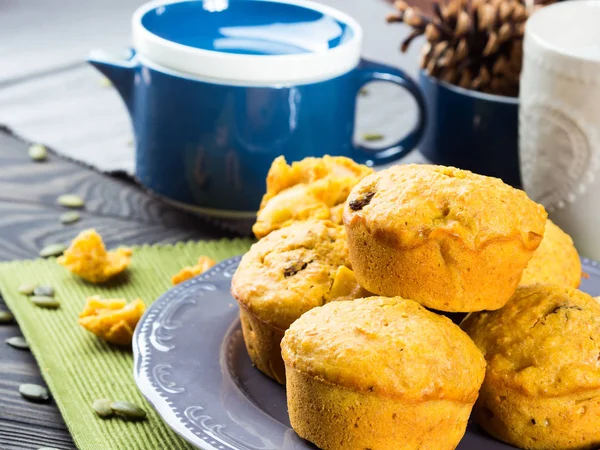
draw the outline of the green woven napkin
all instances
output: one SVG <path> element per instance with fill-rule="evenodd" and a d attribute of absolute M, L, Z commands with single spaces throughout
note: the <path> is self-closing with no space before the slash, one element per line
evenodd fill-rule
<path fill-rule="evenodd" d="M 170 277 L 184 266 L 194 264 L 200 255 L 204 255 L 220 260 L 245 252 L 251 244 L 251 240 L 238 239 L 160 246 L 134 247 L 132 263 L 126 275 L 111 286 L 101 287 L 89 284 L 73 276 L 53 259 L 0 263 L 0 291 L 16 318 L 41 369 L 42 374 L 49 387 L 78 448 L 84 450 L 139 450 L 166 449 L 170 450 L 189 449 L 188 445 L 166 426 L 138 391 L 133 379 L 133 359 L 130 351 L 119 350 L 105 344 L 77 324 L 78 317 L 87 296 L 98 294 L 103 297 L 125 298 L 132 300 L 139 297 L 148 305 L 171 287 Z M 131 401 L 144 407 L 149 414 L 148 421 L 135 423 L 115 419 L 103 420 L 97 417 L 90 405 L 97 398 Z M 27 298 L 16 291 L 20 284 L 31 281 L 52 285 L 62 306 L 57 310 L 46 310 L 33 306 Z"/>

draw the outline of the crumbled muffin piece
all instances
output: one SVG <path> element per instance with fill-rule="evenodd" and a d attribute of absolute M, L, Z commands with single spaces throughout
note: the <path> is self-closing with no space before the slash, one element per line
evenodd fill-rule
<path fill-rule="evenodd" d="M 79 324 L 100 338 L 110 343 L 117 345 L 126 346 L 131 344 L 134 330 L 145 310 L 145 305 L 139 298 L 128 304 L 125 299 L 102 299 L 98 296 L 88 297 L 85 306 L 79 317 Z"/>
<path fill-rule="evenodd" d="M 81 232 L 72 242 L 69 248 L 65 250 L 64 254 L 56 260 L 57 262 L 65 267 L 73 273 L 90 282 L 95 283 L 102 283 L 124 271 L 130 264 L 132 252 L 130 248 L 121 247 L 111 251 L 107 251 L 100 235 L 93 229 L 89 229 Z"/>
<path fill-rule="evenodd" d="M 267 179 L 267 191 L 263 198 L 253 231 L 257 238 L 261 238 L 273 231 L 287 226 L 296 221 L 303 221 L 311 219 L 328 219 L 337 224 L 342 224 L 343 203 L 356 183 L 374 171 L 370 168 L 356 163 L 349 158 L 341 157 L 333 157 L 326 155 L 322 158 L 310 157 L 288 165 L 282 155 L 275 159 L 269 171 Z"/>
<path fill-rule="evenodd" d="M 173 275 L 171 280 L 173 285 L 176 285 L 203 273 L 215 265 L 216 261 L 206 256 L 200 256 L 198 262 L 193 266 L 187 266 L 181 269 L 177 274 Z"/>

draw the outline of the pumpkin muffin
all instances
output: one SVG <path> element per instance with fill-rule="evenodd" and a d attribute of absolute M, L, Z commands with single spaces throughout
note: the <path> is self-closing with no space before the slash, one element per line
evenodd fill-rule
<path fill-rule="evenodd" d="M 282 353 L 286 369 L 288 407 L 291 425 L 298 435 L 325 450 L 447 450 L 454 449 L 464 434 L 469 416 L 484 377 L 485 362 L 480 352 L 466 334 L 448 319 L 432 313 L 413 301 L 400 298 L 371 297 L 347 302 L 336 302 L 311 310 L 291 325 L 282 342 Z"/>
<path fill-rule="evenodd" d="M 283 384 L 285 380 L 285 371 L 281 355 L 280 342 L 286 329 L 306 311 L 330 301 L 358 298 L 369 294 L 360 287 L 349 267 L 347 246 L 343 227 L 336 225 L 329 221 L 308 221 L 295 223 L 290 226 L 274 232 L 253 245 L 243 257 L 232 281 L 232 294 L 239 304 L 241 322 L 245 343 L 250 357 L 258 369 Z"/>
<path fill-rule="evenodd" d="M 546 223 L 545 233 L 540 245 L 529 262 L 523 274 L 520 284 L 524 285 L 540 283 L 543 284 L 553 284 L 577 288 L 580 284 L 581 280 L 582 272 L 581 262 L 577 251 L 570 236 L 548 219 Z"/>
<path fill-rule="evenodd" d="M 509 302 L 499 311 L 473 313 L 466 318 L 462 326 L 483 353 L 488 364 L 486 375 L 473 414 L 476 421 L 489 433 L 499 439 L 523 449 L 600 449 L 600 305 L 592 297 L 573 288 L 550 285 L 530 285 L 519 287 Z"/>
<path fill-rule="evenodd" d="M 372 173 L 373 169 L 356 163 L 347 157 L 333 157 L 326 155 L 322 158 L 309 157 L 297 162 L 288 165 L 282 155 L 273 161 L 267 177 L 267 190 L 262 200 L 256 223 L 253 227 L 253 231 L 258 240 L 274 230 L 285 227 L 296 221 L 302 221 L 310 219 L 328 219 L 338 224 L 342 223 L 343 204 L 351 190 L 359 180 Z"/>
<path fill-rule="evenodd" d="M 525 267 L 542 240 L 547 215 L 543 207 L 530 200 L 523 191 L 517 190 L 497 179 L 450 167 L 412 164 L 395 166 L 364 178 L 352 191 L 345 206 L 344 217 L 352 266 L 358 280 L 367 290 L 379 295 L 410 298 L 432 309 L 449 312 L 465 312 L 500 308 L 506 303 L 518 285 Z"/>

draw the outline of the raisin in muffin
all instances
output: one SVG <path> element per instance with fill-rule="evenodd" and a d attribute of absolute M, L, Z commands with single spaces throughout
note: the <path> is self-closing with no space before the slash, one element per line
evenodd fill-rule
<path fill-rule="evenodd" d="M 298 435 L 325 450 L 396 450 L 403 449 L 439 450 L 454 449 L 464 434 L 469 416 L 485 374 L 485 362 L 480 352 L 467 335 L 448 319 L 428 311 L 416 302 L 399 298 L 370 297 L 349 302 L 336 302 L 311 310 L 291 325 L 282 342 L 282 353 L 286 369 L 288 407 L 291 425 Z"/>
<path fill-rule="evenodd" d="M 333 157 L 326 155 L 322 158 L 310 157 L 288 165 L 282 155 L 273 161 L 267 177 L 267 191 L 263 197 L 253 230 L 256 237 L 260 239 L 275 230 L 287 226 L 296 221 L 302 221 L 310 219 L 328 219 L 338 224 L 342 223 L 343 204 L 351 190 L 360 179 L 373 172 L 371 168 L 356 163 L 349 158 L 341 157 Z"/>
<path fill-rule="evenodd" d="M 274 232 L 253 245 L 243 257 L 232 281 L 232 294 L 239 303 L 242 328 L 247 349 L 251 359 L 258 369 L 281 383 L 285 383 L 285 371 L 281 357 L 280 342 L 286 329 L 306 311 L 330 301 L 350 299 L 368 295 L 358 284 L 349 266 L 347 246 L 343 227 L 336 225 L 329 221 L 308 221 L 295 223 L 290 226 Z"/>
<path fill-rule="evenodd" d="M 483 353 L 488 364 L 485 379 L 472 415 L 487 432 L 501 440 L 524 449 L 600 449 L 600 305 L 592 297 L 573 288 L 550 285 L 531 285 L 519 287 L 511 299 L 502 309 L 492 312 L 471 313 L 461 325 Z"/>
<path fill-rule="evenodd" d="M 380 295 L 410 298 L 432 309 L 450 312 L 465 312 L 501 308 L 514 292 L 521 278 L 524 269 L 542 240 L 547 216 L 543 207 L 530 200 L 523 191 L 517 190 L 497 179 L 450 167 L 412 164 L 395 166 L 364 178 L 351 192 L 344 211 L 344 221 L 347 233 L 351 263 L 359 283 L 371 292 Z"/>
<path fill-rule="evenodd" d="M 548 219 L 546 224 L 545 233 L 540 245 L 529 262 L 523 273 L 520 285 L 534 284 L 538 283 L 545 284 L 553 284 L 567 286 L 576 288 L 580 285 L 582 273 L 581 262 L 577 251 L 570 236 Z"/>

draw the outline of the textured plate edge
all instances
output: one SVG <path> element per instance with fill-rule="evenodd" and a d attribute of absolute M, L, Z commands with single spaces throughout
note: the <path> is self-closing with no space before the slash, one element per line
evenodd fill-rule
<path fill-rule="evenodd" d="M 586 268 L 586 266 L 590 267 L 590 266 L 597 271 L 597 275 L 600 276 L 600 262 L 584 257 L 582 257 L 581 256 L 582 270 Z"/>
<path fill-rule="evenodd" d="M 135 384 L 139 391 L 169 428 L 188 443 L 194 447 L 203 450 L 222 450 L 210 444 L 203 438 L 192 432 L 180 419 L 172 409 L 167 400 L 162 398 L 149 381 L 145 379 L 144 364 L 144 358 L 142 348 L 145 343 L 140 341 L 143 334 L 143 326 L 136 326 L 132 341 L 132 348 L 134 364 L 132 369 Z M 178 285 L 168 290 L 156 299 L 154 303 L 146 310 L 138 324 L 145 324 L 149 317 L 156 314 L 152 307 L 167 296 L 173 294 L 173 290 L 178 288 L 182 289 L 189 285 L 194 284 L 199 281 L 207 281 L 214 275 L 229 267 L 233 264 L 237 264 L 241 260 L 241 256 L 236 256 L 224 260 L 201 275 Z M 202 442 L 202 447 L 198 447 L 198 440 Z"/>
<path fill-rule="evenodd" d="M 165 423 L 167 427 L 195 448 L 200 448 L 203 450 L 219 450 L 187 429 L 184 424 L 180 421 L 170 407 L 167 401 L 163 399 L 157 394 L 149 383 L 142 380 L 137 376 L 136 370 L 137 364 L 135 361 L 136 356 L 134 349 L 134 380 L 137 387 L 144 397 Z M 198 447 L 197 442 L 193 442 L 198 439 L 202 441 L 202 447 Z M 145 385 L 146 389 L 141 386 Z"/>

